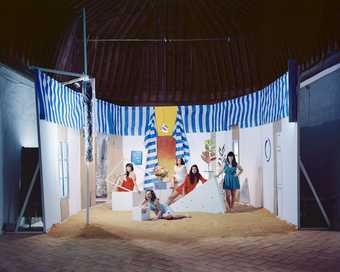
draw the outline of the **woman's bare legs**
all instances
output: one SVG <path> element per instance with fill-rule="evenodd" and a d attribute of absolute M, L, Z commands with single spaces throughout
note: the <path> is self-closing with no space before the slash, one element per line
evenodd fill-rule
<path fill-rule="evenodd" d="M 230 207 L 228 194 L 229 190 L 225 190 L 224 193 L 225 191 L 224 195 L 225 199 L 224 198 L 225 212 L 226 213 L 229 211 Z"/>
<path fill-rule="evenodd" d="M 238 201 L 239 194 L 239 190 L 231 190 L 231 209 L 234 208 L 234 205 L 236 201 Z"/>
<path fill-rule="evenodd" d="M 169 197 L 166 204 L 169 205 L 171 205 L 174 201 L 175 203 L 175 201 L 181 194 L 179 192 L 175 191 L 173 191 Z"/>
<path fill-rule="evenodd" d="M 175 220 L 187 218 L 191 218 L 191 216 L 177 215 L 165 215 L 167 216 L 163 216 L 162 219 L 169 220 Z"/>
<path fill-rule="evenodd" d="M 175 183 L 175 179 L 174 176 L 171 180 L 171 185 L 170 189 L 174 190 Z"/>
<path fill-rule="evenodd" d="M 175 177 L 173 177 L 171 181 L 171 185 L 170 189 L 172 189 L 172 191 L 176 191 L 175 190 L 177 187 L 177 181 Z"/>
<path fill-rule="evenodd" d="M 232 207 L 231 204 L 232 206 L 232 197 L 231 190 L 225 190 L 226 194 L 225 197 L 226 195 L 226 203 L 228 204 L 228 208 L 227 211 L 230 211 Z"/>

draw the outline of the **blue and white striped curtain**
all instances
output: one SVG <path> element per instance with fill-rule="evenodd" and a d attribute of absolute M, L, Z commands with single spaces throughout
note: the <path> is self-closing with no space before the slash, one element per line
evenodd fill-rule
<path fill-rule="evenodd" d="M 288 77 L 288 72 L 268 86 L 261 90 L 248 95 L 229 100 L 219 103 L 208 105 L 200 105 L 180 106 L 183 116 L 184 127 L 186 133 L 205 132 L 213 132 L 229 130 L 234 125 L 239 125 L 241 128 L 254 127 L 273 122 L 288 116 L 289 112 Z"/>
<path fill-rule="evenodd" d="M 39 107 L 39 113 L 40 119 L 55 123 L 63 126 L 72 128 L 79 129 L 83 128 L 84 124 L 83 105 L 83 99 L 81 94 L 74 91 L 57 81 L 38 70 L 35 74 L 36 79 L 35 82 L 36 94 L 37 92 Z"/>
<path fill-rule="evenodd" d="M 152 107 L 126 106 L 121 106 L 106 102 L 101 100 L 97 100 L 97 131 L 100 133 L 116 135 L 127 136 L 143 136 L 151 114 Z"/>
<path fill-rule="evenodd" d="M 234 125 L 238 125 L 242 128 L 253 127 L 276 121 L 287 116 L 289 112 L 288 79 L 288 72 L 267 87 L 257 92 L 230 100 L 210 105 L 202 105 L 180 106 L 180 110 L 182 114 L 185 133 L 206 132 L 212 132 L 229 130 Z M 83 110 L 82 95 L 63 85 L 40 71 L 37 71 L 36 78 L 36 88 L 39 100 L 40 119 L 56 123 L 64 126 L 78 129 L 82 128 L 84 123 Z M 142 136 L 148 124 L 152 110 L 152 107 L 132 107 L 115 105 L 98 99 L 96 108 L 97 114 L 97 131 L 101 133 L 126 136 L 131 135 L 137 135 Z"/>
<path fill-rule="evenodd" d="M 183 115 L 183 121 L 185 130 L 187 133 L 208 132 L 212 132 L 226 130 L 227 119 L 227 102 L 220 103 L 209 105 L 199 105 L 181 106 L 179 107 Z"/>
<path fill-rule="evenodd" d="M 146 153 L 146 163 L 145 167 L 144 184 L 144 188 L 150 188 L 154 186 L 154 182 L 158 180 L 154 174 L 155 167 L 158 166 L 157 149 L 157 133 L 156 126 L 155 121 L 156 123 L 156 118 L 154 109 L 153 108 L 151 114 L 145 133 L 144 142 Z"/>
<path fill-rule="evenodd" d="M 172 135 L 176 141 L 176 158 L 183 158 L 183 159 L 186 165 L 190 157 L 189 146 L 187 138 L 185 133 L 182 115 L 181 108 L 179 107 L 177 111 L 177 113 L 175 125 L 174 130 Z"/>

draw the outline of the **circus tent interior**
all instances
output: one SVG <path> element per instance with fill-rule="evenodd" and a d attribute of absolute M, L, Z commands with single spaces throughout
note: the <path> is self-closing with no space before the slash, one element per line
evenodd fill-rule
<path fill-rule="evenodd" d="M 339 109 L 340 55 L 338 49 L 339 39 L 334 28 L 319 25 L 324 34 L 315 37 L 309 24 L 318 24 L 318 20 L 300 21 L 297 16 L 304 6 L 295 3 L 297 14 L 289 22 L 283 21 L 292 1 L 286 1 L 274 9 L 274 4 L 264 0 L 260 6 L 253 1 L 217 1 L 216 7 L 207 8 L 202 0 L 197 2 L 200 7 L 191 9 L 190 1 L 143 1 L 143 9 L 138 10 L 139 1 L 101 1 L 101 5 L 90 1 L 71 0 L 40 7 L 49 10 L 59 10 L 48 19 L 37 10 L 37 19 L 30 22 L 30 26 L 47 35 L 34 47 L 27 36 L 22 44 L 10 48 L 6 42 L 0 56 L 0 231 L 48 231 L 54 226 L 83 211 L 102 203 L 109 204 L 113 211 L 137 211 L 146 190 L 152 188 L 164 203 L 171 193 L 171 179 L 176 158 L 183 158 L 187 169 L 196 164 L 201 174 L 209 182 L 199 184 L 195 190 L 173 205 L 174 212 L 190 212 L 223 213 L 223 177 L 214 177 L 222 169 L 229 151 L 233 152 L 244 171 L 240 177 L 240 194 L 239 201 L 242 205 L 264 209 L 297 228 L 309 227 L 340 228 L 340 210 L 338 174 L 335 170 L 340 154 L 336 140 L 339 135 Z M 137 185 L 133 192 L 116 192 L 113 185 L 125 172 L 125 164 L 133 162 Z M 320 20 L 326 16 L 336 25 L 336 18 L 330 8 L 319 14 L 319 10 L 310 8 L 310 16 Z M 262 9 L 269 11 L 258 24 L 252 20 Z M 317 167 L 313 167 L 318 154 L 328 157 Z M 327 177 L 320 175 L 322 167 L 329 167 Z M 325 178 L 330 181 L 327 189 L 321 185 Z M 301 52 L 296 49 L 302 44 L 307 44 Z M 39 24 L 38 19 L 46 19 L 46 25 Z M 65 14 L 58 24 L 57 14 Z M 166 172 L 163 176 L 157 174 L 156 169 Z M 268 33 L 274 34 L 272 41 L 267 37 Z M 329 131 L 320 135 L 319 130 Z M 9 34 L 13 42 L 17 39 Z"/>

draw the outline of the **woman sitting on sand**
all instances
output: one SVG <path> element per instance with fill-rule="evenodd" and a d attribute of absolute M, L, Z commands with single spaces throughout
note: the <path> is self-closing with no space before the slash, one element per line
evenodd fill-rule
<path fill-rule="evenodd" d="M 168 202 L 167 200 L 167 205 L 169 205 L 175 202 L 178 197 L 181 196 L 181 197 L 189 193 L 193 190 L 194 190 L 199 181 L 203 182 L 204 184 L 207 180 L 201 176 L 197 165 L 193 165 L 190 170 L 189 174 L 187 174 L 185 178 L 183 183 L 178 187 L 176 189 L 169 197 Z"/>
<path fill-rule="evenodd" d="M 175 215 L 171 210 L 169 207 L 164 204 L 160 203 L 159 199 L 156 196 L 153 190 L 147 190 L 145 194 L 145 198 L 141 205 L 142 207 L 142 212 L 145 213 L 149 210 L 153 211 L 156 215 L 156 217 L 152 220 L 164 219 L 169 220 L 173 220 L 185 218 L 188 218 L 188 216 L 179 215 Z"/>

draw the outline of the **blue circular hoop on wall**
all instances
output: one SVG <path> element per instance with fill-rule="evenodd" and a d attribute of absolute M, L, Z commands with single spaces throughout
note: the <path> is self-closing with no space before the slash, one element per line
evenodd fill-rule
<path fill-rule="evenodd" d="M 265 146 L 264 148 L 266 161 L 269 162 L 271 158 L 271 142 L 269 138 L 266 138 L 265 142 Z"/>

